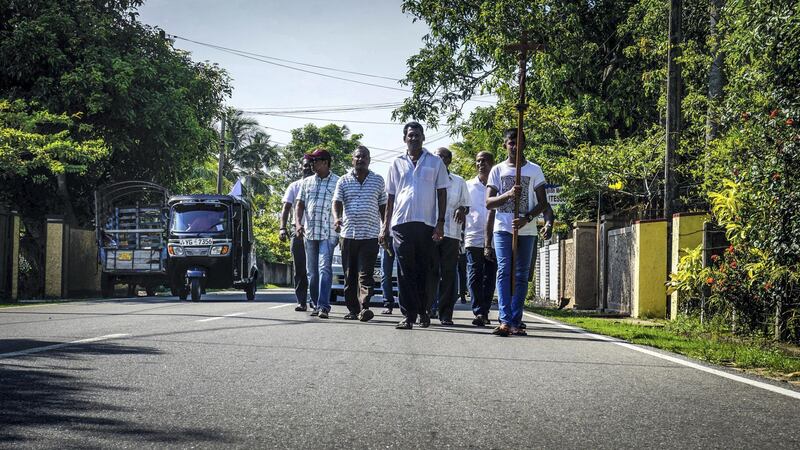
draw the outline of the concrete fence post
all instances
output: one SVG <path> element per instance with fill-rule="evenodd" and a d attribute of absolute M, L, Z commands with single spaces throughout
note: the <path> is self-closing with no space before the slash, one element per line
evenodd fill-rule
<path fill-rule="evenodd" d="M 708 213 L 678 213 L 673 215 L 672 237 L 671 260 L 671 265 L 670 272 L 673 273 L 677 272 L 678 265 L 680 258 L 686 254 L 686 250 L 691 250 L 702 244 L 703 240 L 704 223 L 709 219 Z M 671 294 L 670 303 L 670 318 L 673 320 L 677 317 L 679 304 L 681 300 L 680 293 L 676 291 Z"/>
<path fill-rule="evenodd" d="M 656 220 L 643 220 L 634 222 L 634 258 L 632 280 L 631 316 L 637 318 L 643 317 L 662 318 L 666 317 L 666 297 L 667 251 L 667 222 L 664 218 Z"/>
<path fill-rule="evenodd" d="M 63 298 L 67 296 L 68 290 L 68 260 L 69 238 L 69 226 L 65 224 L 63 216 L 47 216 L 46 221 L 45 275 L 44 296 L 50 298 Z"/>

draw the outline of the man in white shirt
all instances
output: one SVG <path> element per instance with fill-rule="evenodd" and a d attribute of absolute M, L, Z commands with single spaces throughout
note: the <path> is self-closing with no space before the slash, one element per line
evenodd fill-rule
<path fill-rule="evenodd" d="M 516 161 L 517 129 L 508 129 L 504 134 L 504 146 L 508 152 L 508 159 L 491 168 L 487 183 L 486 208 L 496 210 L 493 230 L 494 246 L 498 264 L 497 285 L 500 324 L 492 333 L 500 336 L 517 335 L 526 335 L 525 331 L 522 327 L 522 319 L 524 300 L 527 293 L 528 279 L 533 251 L 538 235 L 535 218 L 549 207 L 544 186 L 546 181 L 540 166 L 524 159 Z M 516 229 L 518 234 L 516 257 L 512 268 L 512 232 Z M 517 163 L 521 166 L 520 184 L 515 184 L 515 175 Z M 514 216 L 514 199 L 519 198 L 519 217 Z M 511 278 L 512 269 L 514 273 L 514 284 L 512 297 Z"/>
<path fill-rule="evenodd" d="M 433 269 L 430 273 L 429 297 L 438 298 L 438 304 L 432 305 L 430 313 L 431 317 L 438 316 L 441 324 L 446 326 L 453 325 L 452 317 L 457 295 L 456 288 L 458 259 L 461 241 L 461 230 L 465 217 L 469 210 L 470 200 L 465 179 L 449 172 L 449 166 L 452 161 L 452 154 L 449 149 L 442 147 L 437 149 L 436 153 L 448 169 L 448 177 L 451 183 L 447 189 L 447 205 L 445 213 L 444 238 L 435 244 L 433 254 Z"/>
<path fill-rule="evenodd" d="M 488 316 L 495 290 L 497 264 L 492 245 L 494 210 L 490 211 L 486 210 L 486 185 L 490 171 L 494 163 L 493 153 L 482 151 L 476 155 L 476 164 L 478 175 L 467 182 L 471 203 L 470 211 L 466 218 L 465 233 L 465 244 L 467 260 L 467 274 L 470 295 L 472 302 L 472 308 L 475 318 L 472 323 L 476 326 L 482 327 L 490 323 Z"/>
<path fill-rule="evenodd" d="M 297 305 L 294 311 L 307 311 L 308 283 L 306 265 L 305 249 L 302 236 L 297 236 L 293 227 L 291 235 L 290 250 L 291 250 L 294 276 L 294 286 Z M 279 240 L 286 241 L 289 237 L 289 233 L 287 229 L 288 216 L 295 206 L 303 179 L 313 174 L 310 160 L 304 157 L 301 163 L 302 171 L 302 178 L 291 183 L 287 188 L 282 200 L 283 204 L 280 221 Z"/>
<path fill-rule="evenodd" d="M 433 243 L 442 239 L 444 235 L 445 211 L 447 200 L 447 188 L 450 182 L 445 166 L 441 159 L 432 154 L 422 147 L 425 138 L 422 125 L 416 122 L 409 122 L 403 128 L 403 138 L 407 147 L 406 154 L 398 157 L 392 163 L 387 174 L 386 189 L 388 196 L 383 228 L 380 239 L 385 243 L 391 235 L 399 265 L 398 283 L 400 307 L 405 317 L 395 328 L 410 330 L 418 317 L 422 328 L 430 325 L 430 319 L 427 313 L 428 298 L 426 282 L 431 265 Z"/>

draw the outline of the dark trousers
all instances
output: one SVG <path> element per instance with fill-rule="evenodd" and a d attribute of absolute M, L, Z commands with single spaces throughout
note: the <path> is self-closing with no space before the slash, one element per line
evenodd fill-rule
<path fill-rule="evenodd" d="M 374 292 L 374 271 L 378 250 L 378 242 L 377 238 L 361 240 L 343 238 L 342 242 L 341 253 L 343 270 L 345 278 L 344 285 L 344 294 L 346 306 L 351 313 L 358 314 L 362 308 L 368 308 L 370 300 Z"/>
<path fill-rule="evenodd" d="M 294 285 L 296 298 L 299 305 L 306 306 L 308 294 L 308 282 L 306 266 L 306 259 L 304 241 L 302 237 L 292 236 L 290 247 L 293 262 L 294 278 Z"/>
<path fill-rule="evenodd" d="M 487 260 L 484 256 L 484 247 L 469 247 L 466 249 L 467 261 L 467 266 L 470 294 L 472 302 L 472 309 L 474 314 L 487 316 L 489 312 L 494 294 L 496 285 L 496 279 L 497 265 L 496 261 Z"/>
<path fill-rule="evenodd" d="M 457 270 L 458 288 L 458 295 L 461 300 L 465 300 L 467 292 L 467 285 L 468 281 L 466 273 L 466 254 L 459 253 L 458 260 Z"/>
<path fill-rule="evenodd" d="M 429 288 L 430 298 L 437 298 L 436 304 L 428 306 L 429 311 L 436 310 L 440 320 L 452 320 L 454 306 L 457 299 L 456 284 L 456 278 L 460 240 L 446 237 L 434 245 L 433 256 L 432 260 L 433 264 L 433 268 L 430 272 L 428 284 Z"/>
<path fill-rule="evenodd" d="M 421 222 L 409 222 L 392 227 L 394 248 L 399 270 L 398 279 L 400 309 L 408 321 L 415 322 L 419 314 L 426 311 L 429 304 L 427 283 L 428 273 L 430 269 L 434 243 L 431 238 L 434 228 Z"/>

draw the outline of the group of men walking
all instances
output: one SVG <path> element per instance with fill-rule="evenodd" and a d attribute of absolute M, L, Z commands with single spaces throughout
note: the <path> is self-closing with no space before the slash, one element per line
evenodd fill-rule
<path fill-rule="evenodd" d="M 303 178 L 291 184 L 284 195 L 280 234 L 282 241 L 290 238 L 295 272 L 296 311 L 312 310 L 311 315 L 324 319 L 329 318 L 333 249 L 340 243 L 344 277 L 344 296 L 348 312 L 343 319 L 368 321 L 375 316 L 369 308 L 375 282 L 373 275 L 380 245 L 384 247 L 383 270 L 384 314 L 392 314 L 394 306 L 391 281 L 394 259 L 398 270 L 399 304 L 403 317 L 395 328 L 410 330 L 413 326 L 428 327 L 436 317 L 443 326 L 453 325 L 453 310 L 459 294 L 458 275 L 459 255 L 465 254 L 468 287 L 474 315 L 473 325 L 482 327 L 491 323 L 488 317 L 496 287 L 498 295 L 499 324 L 492 333 L 502 336 L 526 334 L 522 311 L 538 234 L 536 219 L 542 212 L 545 216 L 544 238 L 549 238 L 553 216 L 544 191 L 545 178 L 539 166 L 527 160 L 516 161 L 516 129 L 504 133 L 504 145 L 509 158 L 495 166 L 492 152 L 480 152 L 476 157 L 477 176 L 468 181 L 448 171 L 453 156 L 447 148 L 439 148 L 435 154 L 424 148 L 424 130 L 421 124 L 412 121 L 402 128 L 406 152 L 392 161 L 386 180 L 370 170 L 370 151 L 365 147 L 359 146 L 352 154 L 352 170 L 340 177 L 331 172 L 331 154 L 323 149 L 314 150 L 303 158 Z M 291 208 L 295 211 L 293 232 L 286 229 Z M 518 233 L 516 254 L 512 257 L 513 233 Z M 515 173 L 518 162 L 521 170 L 520 183 L 515 184 Z M 520 215 L 514 216 L 515 197 L 520 201 Z"/>

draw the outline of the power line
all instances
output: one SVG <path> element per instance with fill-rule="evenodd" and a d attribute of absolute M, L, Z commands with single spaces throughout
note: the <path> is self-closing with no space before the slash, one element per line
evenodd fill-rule
<path fill-rule="evenodd" d="M 268 59 L 327 70 L 389 80 L 399 82 L 398 78 L 371 74 L 360 72 L 317 65 L 284 59 L 245 51 L 203 42 L 175 35 L 168 35 L 168 37 L 182 40 L 242 57 L 277 66 L 306 73 L 359 84 L 410 93 L 413 92 L 411 90 L 372 83 L 306 70 L 266 60 Z M 487 94 L 468 99 L 467 101 L 494 104 L 495 102 L 480 100 L 477 98 L 491 96 Z"/>
<path fill-rule="evenodd" d="M 308 70 L 290 66 L 278 63 L 250 55 L 245 52 L 211 44 L 203 43 L 173 35 L 169 35 L 171 37 L 184 40 L 219 50 L 231 54 L 273 65 L 302 72 L 353 83 L 393 90 L 404 92 L 411 92 L 410 90 L 361 81 Z"/>
<path fill-rule="evenodd" d="M 266 112 L 247 112 L 247 114 L 260 115 L 272 116 L 316 121 L 335 122 L 357 123 L 362 124 L 391 125 L 403 125 L 399 122 L 389 122 L 367 121 L 332 118 L 319 118 L 286 114 L 282 114 Z"/>
<path fill-rule="evenodd" d="M 212 48 L 234 52 L 257 57 L 294 64 L 321 69 L 358 75 L 362 76 L 389 80 L 397 82 L 398 78 L 372 74 L 336 68 L 306 63 L 255 53 L 245 51 L 202 42 L 174 35 L 169 36 L 178 39 L 179 39 Z"/>

